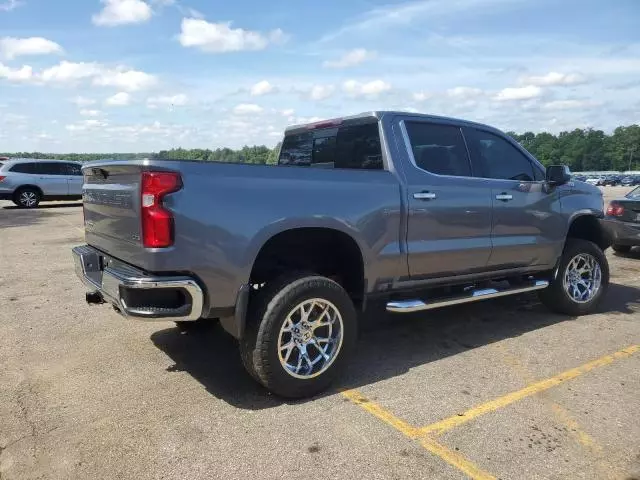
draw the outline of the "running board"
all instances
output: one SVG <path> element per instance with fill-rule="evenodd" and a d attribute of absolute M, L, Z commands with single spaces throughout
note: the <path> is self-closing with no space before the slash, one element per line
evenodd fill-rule
<path fill-rule="evenodd" d="M 545 280 L 537 280 L 524 285 L 503 290 L 499 290 L 492 288 L 477 289 L 455 297 L 441 297 L 428 302 L 424 302 L 416 299 L 411 300 L 391 301 L 386 304 L 386 309 L 388 312 L 401 313 L 409 313 L 453 305 L 477 301 L 504 296 L 517 294 L 546 288 L 550 283 Z"/>

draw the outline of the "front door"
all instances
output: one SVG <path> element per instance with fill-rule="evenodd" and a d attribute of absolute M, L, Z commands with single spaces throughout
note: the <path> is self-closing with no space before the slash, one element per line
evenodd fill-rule
<path fill-rule="evenodd" d="M 473 177 L 470 161 L 460 127 L 453 124 L 406 119 L 399 124 L 404 144 L 399 150 L 408 156 L 404 173 L 407 182 L 408 210 L 407 241 L 409 272 L 412 279 L 427 279 L 431 277 L 443 277 L 477 272 L 485 269 L 491 252 L 491 211 L 492 207 L 491 192 L 483 179 Z"/>
<path fill-rule="evenodd" d="M 45 196 L 64 196 L 68 195 L 68 186 L 66 166 L 65 162 L 37 162 L 36 164 L 39 175 L 39 180 L 38 184 L 42 190 Z"/>
<path fill-rule="evenodd" d="M 565 223 L 561 214 L 561 205 L 559 199 L 559 189 L 549 187 L 544 180 L 544 174 L 541 168 L 518 146 L 496 132 L 475 128 L 465 127 L 464 131 L 474 167 L 490 186 L 493 206 L 492 233 L 493 250 L 488 265 L 492 269 L 504 269 L 554 265 L 562 249 L 565 230 Z"/>

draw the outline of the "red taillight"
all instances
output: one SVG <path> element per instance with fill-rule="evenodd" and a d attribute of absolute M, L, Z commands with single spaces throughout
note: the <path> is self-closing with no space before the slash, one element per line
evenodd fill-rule
<path fill-rule="evenodd" d="M 179 190 L 182 186 L 180 174 L 175 172 L 143 172 L 141 184 L 141 203 L 142 237 L 144 247 L 153 248 L 170 247 L 173 243 L 173 215 L 162 206 L 162 196 Z"/>
<path fill-rule="evenodd" d="M 609 216 L 623 216 L 624 212 L 624 206 L 616 202 L 611 202 L 608 207 L 606 213 Z"/>
<path fill-rule="evenodd" d="M 0 182 L 2 182 L 6 177 L 7 176 L 0 176 Z"/>

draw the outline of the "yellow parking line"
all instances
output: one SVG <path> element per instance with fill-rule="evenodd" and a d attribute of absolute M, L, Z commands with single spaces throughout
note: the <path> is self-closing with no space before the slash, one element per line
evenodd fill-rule
<path fill-rule="evenodd" d="M 482 480 L 495 480 L 494 476 L 482 470 L 477 466 L 459 453 L 454 451 L 439 443 L 427 436 L 420 437 L 420 445 L 428 451 L 437 456 L 466 474 L 473 479 Z M 403 421 L 381 406 L 365 397 L 355 389 L 341 391 L 342 395 L 371 414 L 394 428 L 406 436 L 413 439 L 419 434 L 419 430 Z"/>
<path fill-rule="evenodd" d="M 438 435 L 443 433 L 483 415 L 494 411 L 527 397 L 549 389 L 569 380 L 600 367 L 608 365 L 619 359 L 626 358 L 639 351 L 640 345 L 633 345 L 614 353 L 607 355 L 578 367 L 568 370 L 548 379 L 534 383 L 522 389 L 508 394 L 475 407 L 462 413 L 421 428 L 419 430 L 421 434 L 433 434 Z"/>

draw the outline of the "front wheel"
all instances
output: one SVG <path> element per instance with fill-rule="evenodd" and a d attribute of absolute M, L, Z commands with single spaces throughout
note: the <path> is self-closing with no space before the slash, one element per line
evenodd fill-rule
<path fill-rule="evenodd" d="M 326 389 L 343 369 L 349 355 L 355 346 L 357 331 L 357 318 L 355 309 L 349 296 L 339 284 L 325 277 L 301 274 L 281 278 L 271 283 L 250 302 L 249 319 L 245 335 L 240 344 L 242 360 L 249 373 L 269 390 L 278 395 L 291 398 L 307 397 Z"/>
<path fill-rule="evenodd" d="M 559 313 L 571 315 L 582 315 L 591 313 L 595 310 L 602 299 L 608 287 L 609 281 L 609 268 L 607 260 L 601 249 L 595 244 L 589 241 L 570 238 L 566 243 L 555 277 L 547 288 L 539 292 L 539 296 L 542 302 L 551 310 Z"/>

